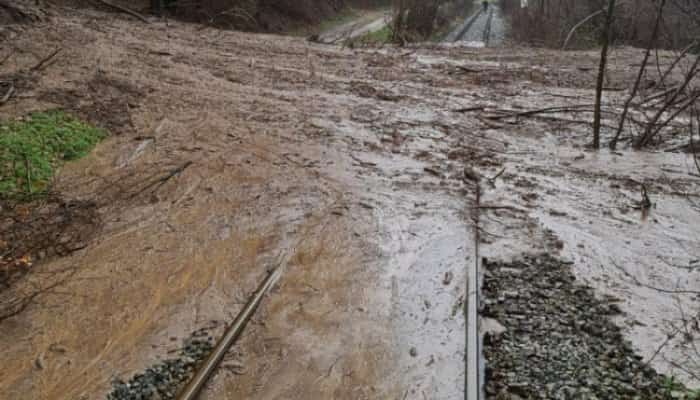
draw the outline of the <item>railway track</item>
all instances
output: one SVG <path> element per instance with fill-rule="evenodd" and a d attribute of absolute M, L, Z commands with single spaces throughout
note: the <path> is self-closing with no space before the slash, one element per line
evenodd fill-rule
<path fill-rule="evenodd" d="M 447 40 L 453 42 L 457 42 L 463 40 L 464 36 L 468 33 L 476 21 L 482 14 L 484 12 L 482 8 L 478 8 L 480 9 L 470 17 L 466 22 L 466 23 L 461 26 L 449 36 Z"/>
<path fill-rule="evenodd" d="M 487 20 L 483 33 L 483 37 L 484 47 L 488 47 L 491 35 L 491 28 L 493 20 L 494 10 L 493 6 L 492 8 L 491 6 L 488 12 Z"/>
<path fill-rule="evenodd" d="M 473 14 L 461 25 L 446 37 L 445 42 L 468 42 L 483 43 L 483 47 L 488 47 L 492 40 L 493 33 L 492 29 L 495 11 L 495 6 L 490 6 L 487 10 L 481 7 Z"/>
<path fill-rule="evenodd" d="M 480 232 L 481 226 L 480 222 L 481 192 L 480 182 L 476 181 L 476 197 L 471 216 L 474 229 L 473 236 L 473 264 L 466 263 L 466 273 L 467 279 L 465 309 L 465 369 L 465 400 L 481 400 L 483 383 L 482 364 L 482 343 L 479 322 L 479 318 L 481 283 L 481 275 L 482 261 L 480 249 L 481 236 Z"/>

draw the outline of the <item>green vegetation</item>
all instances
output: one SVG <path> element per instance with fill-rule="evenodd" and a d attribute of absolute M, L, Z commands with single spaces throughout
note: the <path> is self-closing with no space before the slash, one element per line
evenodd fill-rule
<path fill-rule="evenodd" d="M 326 19 L 322 21 L 317 29 L 319 32 L 323 32 L 327 31 L 344 24 L 352 21 L 360 17 L 361 15 L 358 11 L 350 7 L 345 7 L 336 15 Z"/>
<path fill-rule="evenodd" d="M 387 25 L 380 30 L 372 32 L 369 32 L 361 36 L 347 40 L 346 44 L 352 47 L 372 46 L 385 44 L 391 42 L 392 32 L 391 28 Z"/>
<path fill-rule="evenodd" d="M 386 43 L 390 41 L 392 34 L 391 28 L 387 25 L 380 30 L 373 32 L 368 33 L 363 37 L 367 42 L 374 43 Z"/>
<path fill-rule="evenodd" d="M 673 376 L 669 377 L 664 377 L 663 385 L 668 394 L 671 395 L 680 400 L 700 400 L 700 390 L 694 390 L 688 389 Z"/>
<path fill-rule="evenodd" d="M 328 31 L 359 18 L 361 14 L 355 9 L 349 6 L 344 8 L 336 14 L 327 18 L 325 18 L 317 24 L 304 24 L 285 33 L 291 36 L 299 36 L 304 37 L 314 33 L 322 33 Z"/>
<path fill-rule="evenodd" d="M 46 189 L 56 170 L 63 162 L 78 159 L 89 153 L 99 141 L 107 136 L 106 132 L 82 122 L 60 111 L 51 111 L 36 113 L 20 120 L 0 123 L 0 196 L 26 196 Z"/>

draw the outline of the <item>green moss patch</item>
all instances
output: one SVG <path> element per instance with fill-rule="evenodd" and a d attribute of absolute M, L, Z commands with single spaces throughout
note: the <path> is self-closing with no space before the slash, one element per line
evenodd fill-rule
<path fill-rule="evenodd" d="M 51 111 L 32 114 L 20 120 L 0 123 L 0 197 L 29 195 L 46 190 L 57 169 L 65 162 L 78 159 L 88 154 L 98 142 L 108 135 L 104 130 L 96 128 L 60 111 Z"/>

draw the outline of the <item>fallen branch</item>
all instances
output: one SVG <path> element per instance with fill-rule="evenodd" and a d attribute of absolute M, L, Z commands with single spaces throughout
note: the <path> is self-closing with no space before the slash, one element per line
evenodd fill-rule
<path fill-rule="evenodd" d="M 696 39 L 689 45 L 681 51 L 681 52 L 663 74 L 660 78 L 657 86 L 665 86 L 665 81 L 668 76 L 675 68 L 678 64 L 685 56 L 691 50 L 698 45 L 698 40 Z"/>
<path fill-rule="evenodd" d="M 644 105 L 650 102 L 659 98 L 664 97 L 676 91 L 680 86 L 681 85 L 676 85 L 657 93 L 649 96 L 643 99 L 639 104 L 640 105 Z"/>
<path fill-rule="evenodd" d="M 649 144 L 653 138 L 657 135 L 665 124 L 661 127 L 654 129 L 654 128 L 663 115 L 681 95 L 689 85 L 692 80 L 698 75 L 698 67 L 700 67 L 700 56 L 697 56 L 695 61 L 686 75 L 684 81 L 680 86 L 673 94 L 671 98 L 663 107 L 658 110 L 651 120 L 645 131 L 635 144 L 634 147 L 639 149 Z"/>
<path fill-rule="evenodd" d="M 553 113 L 572 112 L 576 112 L 591 111 L 586 109 L 594 106 L 591 104 L 583 104 L 579 105 L 575 105 L 556 107 L 551 107 L 539 109 L 520 112 L 507 112 L 502 115 L 494 115 L 486 116 L 485 118 L 493 120 L 497 120 L 504 119 L 512 117 L 525 117 L 540 114 Z"/>
<path fill-rule="evenodd" d="M 505 167 L 493 177 L 487 179 L 491 182 L 494 182 L 496 180 L 505 173 L 506 169 Z"/>
<path fill-rule="evenodd" d="M 52 59 L 62 51 L 62 48 L 58 48 L 41 60 L 34 66 L 29 70 L 32 72 L 34 72 L 42 70 Z"/>
<path fill-rule="evenodd" d="M 625 102 L 617 130 L 616 134 L 609 144 L 610 150 L 615 150 L 620 137 L 624 128 L 629 108 L 637 94 L 646 69 L 647 64 L 658 35 L 666 0 L 661 0 L 657 14 L 655 23 L 652 34 L 647 45 L 642 63 L 640 67 L 632 90 Z"/>
<path fill-rule="evenodd" d="M 476 111 L 484 111 L 486 107 L 482 106 L 477 106 L 475 107 L 470 107 L 453 110 L 453 112 L 460 113 L 464 113 Z"/>
<path fill-rule="evenodd" d="M 0 61 L 0 65 L 4 64 L 5 62 L 11 58 L 14 54 L 14 52 L 11 52 L 1 60 Z"/>
<path fill-rule="evenodd" d="M 96 2 L 105 5 L 123 13 L 128 14 L 140 20 L 145 23 L 151 23 L 144 16 L 131 9 L 115 4 L 105 0 L 91 0 L 92 2 Z"/>
<path fill-rule="evenodd" d="M 507 210 L 522 213 L 527 213 L 527 211 L 511 206 L 487 206 L 481 205 L 483 206 L 473 207 L 470 209 L 479 210 Z"/>
<path fill-rule="evenodd" d="M 155 192 L 172 178 L 181 174 L 186 169 L 194 163 L 191 161 L 187 161 L 187 162 L 171 171 L 166 175 L 152 182 L 145 187 L 134 194 L 129 198 L 134 198 L 144 192 L 152 188 Z"/>
<path fill-rule="evenodd" d="M 466 73 L 479 73 L 484 72 L 483 70 L 479 70 L 470 68 L 463 66 L 459 66 L 458 64 L 457 68 L 462 71 Z"/>
<path fill-rule="evenodd" d="M 10 81 L 10 85 L 6 93 L 0 99 L 0 105 L 2 105 L 6 103 L 11 98 L 15 91 L 15 87 L 14 86 Z"/>

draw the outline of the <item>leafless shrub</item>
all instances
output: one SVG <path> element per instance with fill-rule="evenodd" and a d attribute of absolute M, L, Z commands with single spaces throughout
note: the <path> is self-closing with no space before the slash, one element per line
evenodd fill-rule
<path fill-rule="evenodd" d="M 403 44 L 407 42 L 423 40 L 427 38 L 435 31 L 439 15 L 439 9 L 444 0 L 394 0 L 393 6 L 394 14 L 394 20 L 392 24 L 392 38 L 395 43 Z"/>
<path fill-rule="evenodd" d="M 528 0 L 528 7 L 521 7 L 521 0 L 501 0 L 502 6 L 512 25 L 511 34 L 514 40 L 553 47 L 560 47 L 573 27 L 593 14 L 578 30 L 572 41 L 573 47 L 590 47 L 599 45 L 604 38 L 601 33 L 605 22 L 605 8 L 608 3 L 604 0 L 578 1 L 574 0 Z M 639 46 L 647 46 L 656 18 L 659 0 L 629 0 L 619 1 L 615 9 L 615 22 L 612 35 L 616 42 Z M 681 48 L 686 46 L 700 34 L 700 2 L 689 0 L 671 0 L 661 22 L 659 38 L 657 45 L 662 48 Z"/>

